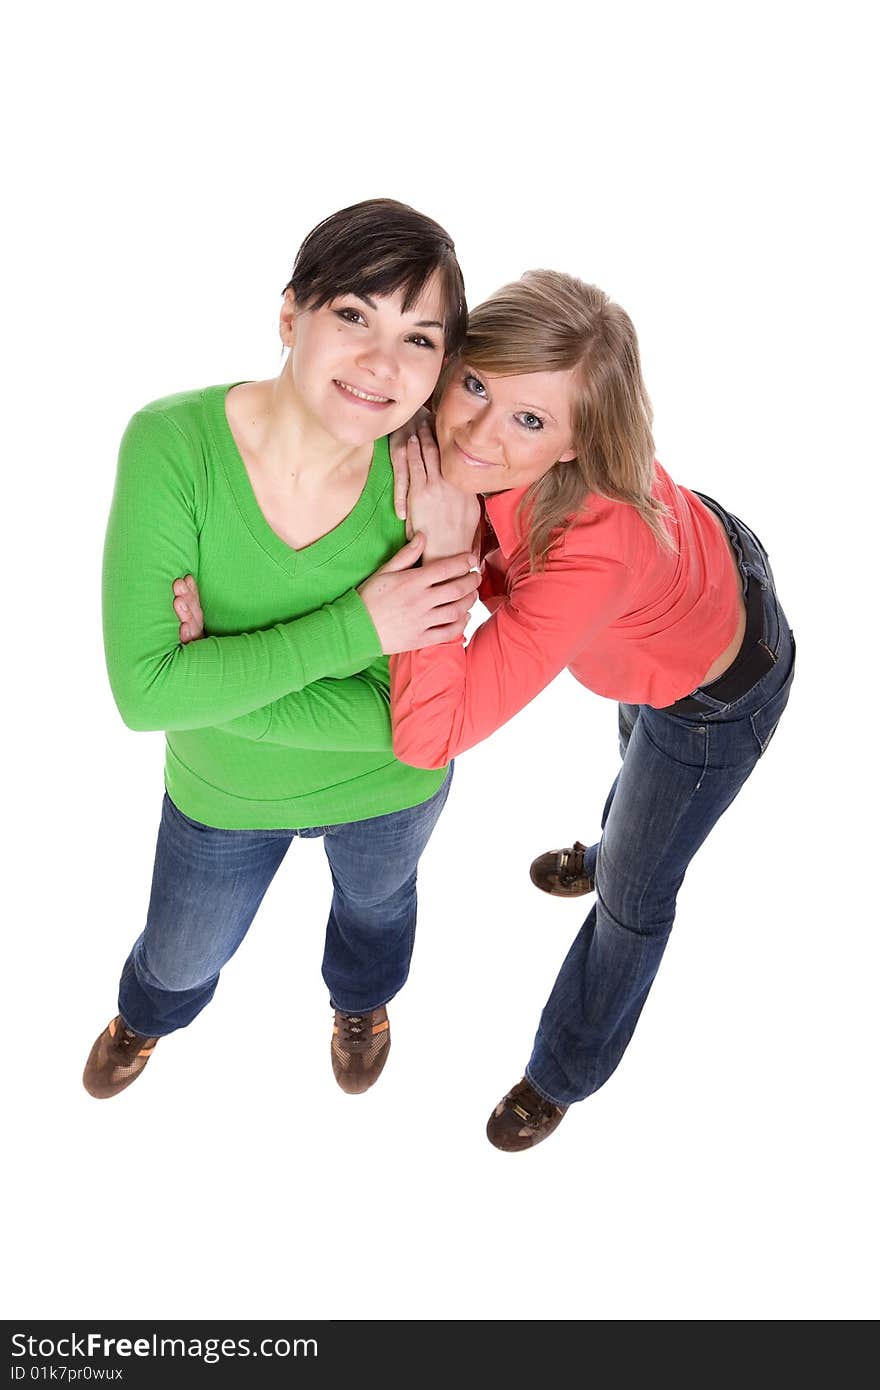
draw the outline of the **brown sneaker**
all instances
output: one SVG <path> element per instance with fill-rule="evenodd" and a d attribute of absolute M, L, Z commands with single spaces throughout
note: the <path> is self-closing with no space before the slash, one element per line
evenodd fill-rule
<path fill-rule="evenodd" d="M 587 847 L 576 841 L 572 847 L 547 852 L 537 857 L 530 866 L 530 876 L 533 883 L 542 890 L 553 895 L 567 897 L 576 897 L 592 892 L 595 886 L 593 878 L 584 870 L 584 854 Z"/>
<path fill-rule="evenodd" d="M 130 1085 L 145 1068 L 158 1040 L 137 1033 L 125 1025 L 121 1015 L 117 1015 L 95 1041 L 88 1058 L 83 1075 L 83 1085 L 90 1095 L 98 1099 L 111 1098 Z"/>
<path fill-rule="evenodd" d="M 566 1112 L 567 1108 L 548 1101 L 537 1092 L 524 1076 L 496 1106 L 487 1124 L 487 1137 L 496 1148 L 506 1151 L 520 1151 L 534 1146 L 550 1135 L 559 1125 Z"/>
<path fill-rule="evenodd" d="M 362 1093 L 371 1087 L 378 1078 L 385 1064 L 390 1048 L 390 1026 L 385 1007 L 381 1006 L 370 1013 L 347 1015 L 336 1009 L 331 1043 L 331 1061 L 334 1075 L 341 1089 L 350 1094 Z"/>

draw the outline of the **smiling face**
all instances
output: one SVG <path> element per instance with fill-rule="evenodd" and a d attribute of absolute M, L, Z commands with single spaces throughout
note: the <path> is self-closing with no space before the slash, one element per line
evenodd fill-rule
<path fill-rule="evenodd" d="M 572 446 L 571 398 L 575 369 L 503 376 L 477 371 L 463 362 L 455 366 L 436 413 L 436 427 L 443 477 L 467 492 L 489 493 L 526 486 L 546 474 L 558 462 L 570 461 L 577 455 Z"/>
<path fill-rule="evenodd" d="M 338 296 L 315 309 L 297 309 L 291 289 L 286 292 L 281 318 L 281 337 L 291 350 L 284 371 L 290 376 L 299 404 L 334 440 L 355 447 L 375 440 L 404 424 L 430 396 L 439 375 L 444 355 L 444 299 L 438 275 L 429 278 L 418 300 L 404 312 L 403 289 L 386 296 L 364 297 L 352 293 Z"/>

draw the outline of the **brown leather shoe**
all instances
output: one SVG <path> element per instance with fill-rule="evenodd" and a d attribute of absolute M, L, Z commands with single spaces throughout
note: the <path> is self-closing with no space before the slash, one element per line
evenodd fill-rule
<path fill-rule="evenodd" d="M 497 1105 L 487 1124 L 487 1137 L 496 1148 L 505 1151 L 520 1151 L 534 1146 L 550 1135 L 559 1125 L 567 1109 L 547 1100 L 523 1077 Z"/>
<path fill-rule="evenodd" d="M 530 866 L 530 876 L 533 883 L 542 890 L 553 895 L 565 897 L 576 897 L 592 892 L 595 886 L 593 878 L 584 870 L 584 854 L 587 847 L 578 841 L 571 847 L 547 852 L 537 857 Z"/>
<path fill-rule="evenodd" d="M 98 1099 L 111 1098 L 132 1084 L 144 1069 L 159 1039 L 137 1034 L 125 1024 L 121 1015 L 117 1015 L 95 1041 L 88 1058 L 83 1075 L 83 1085 L 90 1095 Z"/>
<path fill-rule="evenodd" d="M 331 1043 L 331 1060 L 333 1072 L 339 1087 L 349 1094 L 359 1094 L 370 1088 L 378 1078 L 385 1064 L 390 1048 L 390 1025 L 385 1007 L 381 1006 L 368 1013 L 347 1015 L 336 1009 Z"/>

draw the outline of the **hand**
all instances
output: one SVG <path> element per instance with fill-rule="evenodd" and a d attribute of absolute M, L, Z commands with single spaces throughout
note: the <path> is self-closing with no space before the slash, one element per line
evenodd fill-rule
<path fill-rule="evenodd" d="M 473 554 L 460 554 L 436 560 L 416 569 L 412 568 L 420 557 L 424 547 L 424 539 L 419 533 L 358 588 L 379 636 L 383 653 L 388 655 L 451 641 L 463 634 L 477 593 L 480 577 Z"/>
<path fill-rule="evenodd" d="M 174 596 L 173 607 L 176 615 L 180 621 L 179 638 L 181 645 L 204 637 L 204 623 L 198 587 L 192 574 L 185 577 L 176 579 L 172 585 Z"/>
<path fill-rule="evenodd" d="M 409 527 L 425 534 L 424 562 L 478 548 L 477 530 L 480 519 L 480 504 L 476 494 L 469 493 L 447 482 L 441 472 L 439 451 L 432 431 L 426 423 L 420 427 L 417 437 L 412 435 L 406 444 L 410 481 L 408 500 Z"/>
<path fill-rule="evenodd" d="M 393 432 L 389 438 L 389 448 L 394 474 L 394 500 L 395 512 L 400 519 L 407 520 L 407 498 L 410 481 L 410 473 L 407 452 L 407 441 L 423 425 L 433 426 L 433 415 L 427 407 L 421 407 L 406 424 Z M 408 524 L 407 531 L 408 537 L 412 537 L 412 530 Z"/>

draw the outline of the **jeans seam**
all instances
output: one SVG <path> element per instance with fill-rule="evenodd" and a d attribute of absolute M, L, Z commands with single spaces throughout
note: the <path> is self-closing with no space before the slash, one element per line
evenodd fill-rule
<path fill-rule="evenodd" d="M 703 763 L 696 785 L 680 808 L 674 823 L 668 827 L 668 831 L 656 856 L 652 876 L 656 869 L 656 864 L 662 859 L 677 828 L 684 815 L 690 808 L 696 794 L 700 789 L 708 769 L 709 747 L 709 739 L 708 726 L 704 724 L 698 727 L 704 736 L 704 750 Z M 595 883 L 597 895 L 602 901 L 606 911 L 609 911 L 602 894 L 599 879 L 600 865 L 602 858 L 604 831 L 599 843 L 596 868 Z M 651 738 L 649 730 L 646 726 L 643 733 L 658 754 L 672 762 L 679 762 L 679 766 L 690 766 L 672 758 Z M 645 883 L 636 905 L 637 913 L 641 914 L 642 901 L 650 886 L 650 880 Z M 610 914 L 617 923 L 617 916 L 612 913 Z"/>

